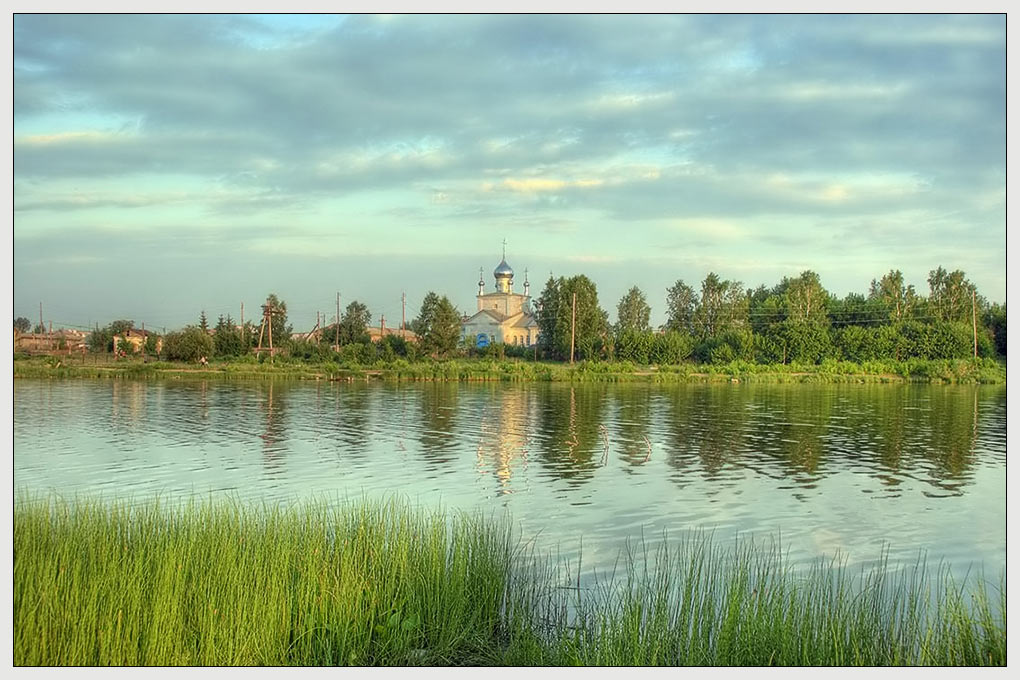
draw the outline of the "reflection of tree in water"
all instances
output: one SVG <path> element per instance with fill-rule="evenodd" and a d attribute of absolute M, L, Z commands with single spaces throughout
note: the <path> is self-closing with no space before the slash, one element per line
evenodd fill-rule
<path fill-rule="evenodd" d="M 935 385 L 931 386 L 874 386 L 870 388 L 847 389 L 843 396 L 846 433 L 836 444 L 839 451 L 858 465 L 866 465 L 874 470 L 873 475 L 888 487 L 894 487 L 909 478 L 920 478 L 941 490 L 957 494 L 972 477 L 978 419 L 977 388 Z"/>
<path fill-rule="evenodd" d="M 535 411 L 535 395 L 533 390 L 526 390 L 518 386 L 509 387 L 493 385 L 481 414 L 480 424 L 481 436 L 477 451 L 477 470 L 481 473 L 492 472 L 498 484 L 497 495 L 503 495 L 519 490 L 512 483 L 515 468 L 526 467 L 530 441 L 528 435 Z"/>
<path fill-rule="evenodd" d="M 829 444 L 835 452 L 845 458 L 850 465 L 871 468 L 873 477 L 891 490 L 901 485 L 910 474 L 912 466 L 907 448 L 910 429 L 916 425 L 920 403 L 909 387 L 898 385 L 876 385 L 860 387 L 849 387 L 841 390 L 837 408 L 842 428 L 833 431 Z"/>
<path fill-rule="evenodd" d="M 423 385 L 419 395 L 422 426 L 419 438 L 425 458 L 434 463 L 448 463 L 456 458 L 457 439 L 455 430 L 458 404 L 458 384 L 453 382 L 437 381 Z"/>
<path fill-rule="evenodd" d="M 940 390 L 934 388 L 931 393 L 927 438 L 927 445 L 921 450 L 927 452 L 926 468 L 931 484 L 950 492 L 962 493 L 961 487 L 973 478 L 973 469 L 975 462 L 979 411 L 978 404 L 978 389 L 974 387 L 946 387 Z"/>
<path fill-rule="evenodd" d="M 159 418 L 155 420 L 161 429 L 161 434 L 174 441 L 179 441 L 189 444 L 199 441 L 205 441 L 220 431 L 215 421 L 210 418 L 210 388 L 207 381 L 176 380 L 162 383 L 160 387 L 166 394 L 159 394 Z M 147 426 L 152 427 L 152 421 Z"/>
<path fill-rule="evenodd" d="M 319 426 L 324 432 L 324 440 L 336 447 L 336 454 L 347 458 L 362 458 L 369 447 L 371 419 L 371 388 L 363 383 L 353 383 L 333 382 L 320 388 L 320 396 L 319 401 L 321 413 Z"/>
<path fill-rule="evenodd" d="M 260 410 L 264 425 L 262 432 L 260 436 L 263 441 L 263 459 L 267 468 L 274 469 L 280 466 L 286 433 L 285 422 L 285 409 L 287 388 L 274 386 L 273 382 L 269 381 L 260 404 Z"/>
<path fill-rule="evenodd" d="M 745 394 L 740 388 L 728 385 L 722 386 L 695 385 L 680 387 L 668 395 L 666 429 L 668 434 L 666 461 L 677 472 L 672 478 L 683 487 L 690 481 L 696 467 L 700 467 L 702 478 L 715 479 L 729 467 L 739 467 L 746 446 L 743 432 L 747 415 Z"/>
<path fill-rule="evenodd" d="M 610 436 L 619 450 L 619 458 L 629 464 L 622 469 L 632 475 L 635 468 L 649 462 L 649 434 L 652 421 L 652 392 L 650 386 L 640 385 L 629 388 L 622 386 L 613 393 L 616 407 L 614 432 Z"/>
<path fill-rule="evenodd" d="M 540 462 L 558 477 L 579 482 L 592 478 L 593 470 L 599 467 L 604 448 L 602 437 L 598 428 L 605 416 L 605 389 L 600 386 L 576 386 L 546 385 L 542 387 L 541 405 L 537 413 L 538 435 L 535 440 Z"/>
<path fill-rule="evenodd" d="M 817 389 L 806 385 L 768 387 L 760 395 L 752 393 L 756 405 L 760 405 L 759 417 L 754 418 L 751 425 L 762 442 L 761 451 L 778 464 L 782 476 L 789 479 L 802 488 L 812 488 L 822 476 L 821 468 L 827 452 L 826 440 L 832 412 L 832 392 L 826 388 Z"/>

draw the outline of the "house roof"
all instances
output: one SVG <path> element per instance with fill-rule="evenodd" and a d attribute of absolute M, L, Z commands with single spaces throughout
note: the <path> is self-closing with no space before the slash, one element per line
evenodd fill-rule
<path fill-rule="evenodd" d="M 384 336 L 394 336 L 401 337 L 409 341 L 415 341 L 419 338 L 414 332 L 408 329 L 392 328 L 387 327 L 384 331 L 377 327 L 367 327 L 368 336 L 374 341 L 380 339 Z"/>

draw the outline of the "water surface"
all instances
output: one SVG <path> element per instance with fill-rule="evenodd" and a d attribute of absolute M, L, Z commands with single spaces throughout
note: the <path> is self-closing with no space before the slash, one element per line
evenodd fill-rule
<path fill-rule="evenodd" d="M 720 541 L 742 536 L 779 538 L 794 564 L 839 554 L 852 564 L 873 562 L 886 550 L 892 562 L 913 563 L 922 551 L 930 563 L 946 559 L 960 572 L 975 566 L 996 577 L 1005 564 L 1006 389 L 1002 387 L 884 385 L 630 385 L 244 382 L 16 380 L 14 395 L 14 478 L 17 491 L 140 501 L 155 497 L 228 497 L 263 503 L 403 497 L 418 505 L 510 516 L 539 547 L 582 562 L 585 570 L 610 568 L 627 540 L 677 537 L 690 530 L 709 530 Z"/>

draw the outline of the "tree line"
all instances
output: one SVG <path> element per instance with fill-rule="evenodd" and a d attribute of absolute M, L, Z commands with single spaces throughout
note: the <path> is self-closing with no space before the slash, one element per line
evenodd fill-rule
<path fill-rule="evenodd" d="M 129 355 L 141 352 L 174 361 L 194 361 L 204 358 L 235 358 L 248 355 L 258 346 L 269 347 L 270 330 L 274 348 L 282 349 L 291 357 L 308 360 L 337 360 L 365 363 L 402 357 L 413 360 L 426 356 L 445 357 L 456 353 L 459 347 L 461 315 L 447 297 L 429 291 L 423 300 L 419 315 L 408 325 L 418 342 L 410 342 L 398 335 L 387 335 L 378 342 L 372 342 L 368 330 L 372 317 L 370 309 L 357 299 L 348 304 L 339 320 L 320 328 L 316 340 L 296 336 L 288 319 L 287 304 L 275 294 L 268 295 L 266 303 L 270 310 L 268 326 L 249 320 L 240 326 L 230 315 L 220 315 L 215 325 L 210 325 L 204 310 L 200 312 L 198 322 L 159 337 L 151 332 L 138 350 L 129 342 L 117 342 L 117 349 Z M 100 353 L 113 352 L 115 337 L 123 338 L 135 327 L 132 320 L 118 320 L 92 331 L 87 341 L 90 351 Z"/>
<path fill-rule="evenodd" d="M 540 296 L 538 316 L 543 351 L 550 359 L 570 360 L 571 314 L 573 322 L 575 357 L 582 359 L 620 359 L 642 364 L 725 363 L 737 360 L 759 363 L 816 364 L 828 359 L 856 361 L 915 358 L 946 359 L 973 357 L 976 338 L 978 356 L 991 357 L 1006 355 L 1006 305 L 990 304 L 960 270 L 949 272 L 940 266 L 928 274 L 929 291 L 926 297 L 904 282 L 902 272 L 894 270 L 872 281 L 867 293 L 850 293 L 842 299 L 826 291 L 815 271 L 805 271 L 795 278 L 787 277 L 772 287 L 745 288 L 740 281 L 728 280 L 711 271 L 697 289 L 679 279 L 666 292 L 667 321 L 655 333 L 650 324 L 651 308 L 642 290 L 633 286 L 617 304 L 617 322 L 610 325 L 607 312 L 599 306 L 595 284 L 585 276 L 550 278 Z"/>
<path fill-rule="evenodd" d="M 642 290 L 633 286 L 617 303 L 615 324 L 600 305 L 596 283 L 584 275 L 550 277 L 533 306 L 540 330 L 537 349 L 499 345 L 479 349 L 461 335 L 461 314 L 446 296 L 429 291 L 408 328 L 418 336 L 415 343 L 393 334 L 371 343 L 368 329 L 373 315 L 365 304 L 356 300 L 348 304 L 339 320 L 322 328 L 315 340 L 295 337 L 288 321 L 286 303 L 273 294 L 268 295 L 273 344 L 299 359 L 352 361 L 366 365 L 380 359 L 490 355 L 532 357 L 564 361 L 573 357 L 580 360 L 626 360 L 641 364 L 726 363 L 736 360 L 772 364 L 816 364 L 828 359 L 852 361 L 967 358 L 974 354 L 975 328 L 978 355 L 986 358 L 1006 355 L 1006 305 L 990 304 L 960 270 L 948 272 L 941 266 L 929 273 L 927 296 L 904 283 L 902 272 L 896 269 L 872 281 L 866 293 L 851 293 L 840 299 L 825 289 L 815 271 L 805 271 L 795 278 L 785 277 L 772 287 L 749 288 L 710 271 L 697 289 L 680 279 L 665 291 L 666 322 L 656 330 L 650 326 L 651 306 Z M 165 335 L 160 346 L 154 333 L 148 336 L 141 351 L 174 360 L 192 361 L 204 357 L 232 358 L 247 355 L 260 343 L 268 346 L 268 329 L 250 320 L 239 326 L 230 315 L 221 315 L 211 327 L 203 310 L 197 323 Z M 134 326 L 130 320 L 119 320 L 94 330 L 87 341 L 92 352 L 112 352 L 114 336 L 122 336 Z M 133 352 L 131 343 L 118 343 L 118 347 Z"/>

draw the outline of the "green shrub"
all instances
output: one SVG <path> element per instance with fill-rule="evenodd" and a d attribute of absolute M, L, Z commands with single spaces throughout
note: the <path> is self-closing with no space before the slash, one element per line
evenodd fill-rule
<path fill-rule="evenodd" d="M 163 353 L 168 360 L 175 361 L 195 361 L 203 357 L 212 357 L 214 346 L 213 339 L 204 331 L 200 328 L 195 326 L 189 326 L 181 331 L 168 333 L 164 338 Z"/>

